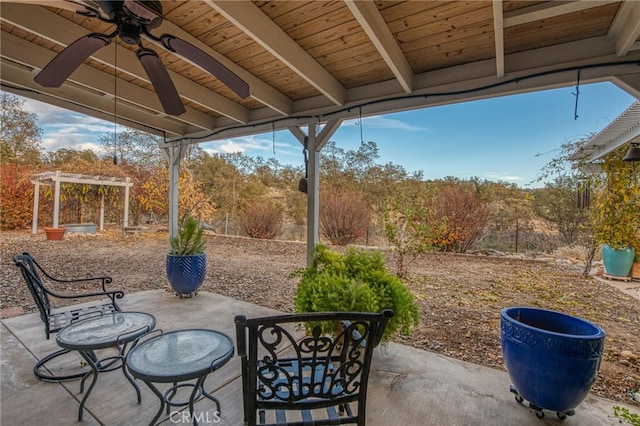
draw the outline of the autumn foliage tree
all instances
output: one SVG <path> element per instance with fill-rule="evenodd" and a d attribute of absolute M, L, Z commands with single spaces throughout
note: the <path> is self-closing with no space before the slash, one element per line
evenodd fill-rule
<path fill-rule="evenodd" d="M 338 189 L 334 187 L 322 188 L 320 196 L 319 227 L 322 234 L 325 237 L 333 244 L 338 245 L 346 245 L 365 235 L 369 222 L 369 207 L 363 194 L 357 190 L 347 189 Z"/>
<path fill-rule="evenodd" d="M 245 205 L 240 216 L 240 225 L 243 231 L 249 236 L 253 238 L 264 239 L 272 239 L 278 236 L 282 233 L 283 217 L 283 210 L 281 206 L 270 200 L 264 199 L 259 199 Z"/>
<path fill-rule="evenodd" d="M 0 229 L 7 230 L 12 229 L 25 228 L 31 223 L 32 217 L 32 210 L 30 207 L 33 202 L 33 195 L 34 187 L 28 178 L 29 175 L 27 167 L 14 164 L 7 164 L 0 166 Z"/>
<path fill-rule="evenodd" d="M 443 251 L 465 253 L 481 236 L 491 218 L 491 209 L 489 203 L 481 199 L 473 183 L 465 184 L 458 182 L 454 184 L 446 184 L 440 187 L 432 201 L 432 205 L 438 217 L 446 218 L 444 229 L 436 241 L 436 245 L 440 246 Z"/>

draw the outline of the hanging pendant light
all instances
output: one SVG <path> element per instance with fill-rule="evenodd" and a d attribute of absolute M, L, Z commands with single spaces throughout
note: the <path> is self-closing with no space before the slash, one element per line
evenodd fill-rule
<path fill-rule="evenodd" d="M 623 161 L 628 162 L 635 162 L 640 161 L 640 143 L 633 143 L 632 142 L 631 147 L 623 159 Z"/>

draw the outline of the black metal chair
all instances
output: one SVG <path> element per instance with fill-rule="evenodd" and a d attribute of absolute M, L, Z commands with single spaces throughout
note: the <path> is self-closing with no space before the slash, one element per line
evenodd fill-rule
<path fill-rule="evenodd" d="M 295 314 L 249 319 L 242 315 L 235 316 L 237 339 L 237 351 L 241 360 L 245 425 L 310 425 L 365 424 L 366 396 L 370 368 L 374 346 L 378 345 L 388 321 L 393 315 L 393 311 L 386 310 L 381 313 L 367 313 L 343 312 Z M 342 331 L 329 335 L 322 334 L 319 323 L 328 321 L 342 325 Z M 305 323 L 309 334 L 300 340 L 295 337 L 294 326 Z"/>
<path fill-rule="evenodd" d="M 112 278 L 106 276 L 74 279 L 61 279 L 55 278 L 49 274 L 34 260 L 32 256 L 26 253 L 14 256 L 15 265 L 19 268 L 30 292 L 34 299 L 45 327 L 45 335 L 48 340 L 50 335 L 57 332 L 71 323 L 97 315 L 109 314 L 121 310 L 115 301 L 124 297 L 124 291 L 106 291 L 106 285 L 112 282 Z M 44 372 L 45 364 L 58 356 L 68 353 L 68 349 L 62 349 L 48 355 L 37 362 L 34 368 L 34 373 L 39 379 L 47 381 L 60 381 L 76 379 L 85 376 L 85 372 L 59 376 Z M 67 294 L 68 289 L 52 290 L 53 286 L 69 285 L 74 286 L 79 283 L 85 284 L 93 282 L 96 287 L 100 285 L 101 291 L 76 294 Z M 68 309 L 62 308 L 55 308 L 50 301 L 50 297 L 65 299 L 91 299 L 93 303 Z M 52 286 L 46 287 L 42 279 L 41 273 Z"/>

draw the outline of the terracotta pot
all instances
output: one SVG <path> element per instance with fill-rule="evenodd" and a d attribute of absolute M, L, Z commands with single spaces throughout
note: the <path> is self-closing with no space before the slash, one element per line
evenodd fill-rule
<path fill-rule="evenodd" d="M 46 236 L 48 240 L 62 240 L 66 231 L 65 227 L 52 228 L 54 227 L 44 227 L 44 229 Z"/>

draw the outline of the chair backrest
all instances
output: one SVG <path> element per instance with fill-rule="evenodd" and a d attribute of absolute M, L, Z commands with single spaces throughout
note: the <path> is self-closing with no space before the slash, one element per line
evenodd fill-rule
<path fill-rule="evenodd" d="M 366 394 L 373 349 L 380 341 L 388 320 L 394 315 L 390 309 L 379 313 L 367 313 L 345 312 L 295 314 L 248 319 L 243 315 L 236 316 L 237 350 L 242 359 L 243 394 L 245 423 L 251 426 L 257 424 L 259 415 L 260 424 L 287 424 L 287 415 L 294 421 L 304 421 L 314 425 L 354 423 L 363 425 L 365 421 Z M 319 323 L 328 321 L 338 325 L 337 330 L 331 335 L 323 335 Z M 303 324 L 308 333 L 305 337 L 298 324 Z M 340 416 L 334 411 L 337 406 Z"/>
<path fill-rule="evenodd" d="M 16 265 L 20 270 L 29 290 L 33 297 L 40 312 L 40 316 L 43 322 L 46 324 L 51 311 L 51 306 L 49 298 L 39 274 L 38 270 L 42 271 L 47 277 L 48 275 L 38 263 L 34 260 L 32 256 L 27 253 L 22 253 L 24 254 L 14 256 L 14 261 Z"/>

